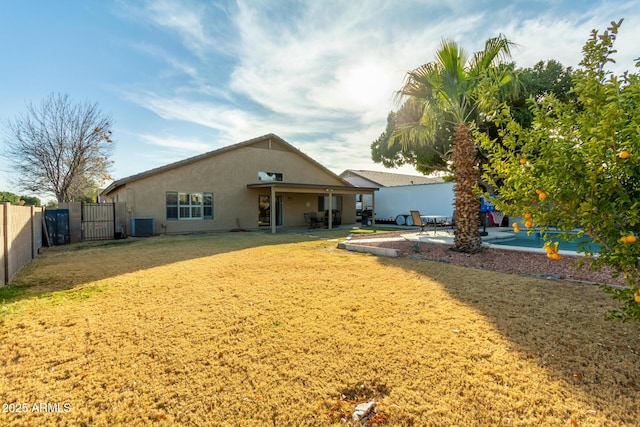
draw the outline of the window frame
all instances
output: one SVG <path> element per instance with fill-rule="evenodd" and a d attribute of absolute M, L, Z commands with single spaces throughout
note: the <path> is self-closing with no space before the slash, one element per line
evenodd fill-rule
<path fill-rule="evenodd" d="M 279 172 L 259 171 L 258 174 L 258 181 L 263 182 L 283 182 L 284 178 L 283 173 Z"/>
<path fill-rule="evenodd" d="M 214 220 L 214 194 L 211 192 L 189 192 L 165 191 L 165 218 L 169 221 L 183 221 L 206 220 Z"/>

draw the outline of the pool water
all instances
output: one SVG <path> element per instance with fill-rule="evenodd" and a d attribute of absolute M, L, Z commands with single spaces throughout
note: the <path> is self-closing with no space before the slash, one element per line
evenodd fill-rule
<path fill-rule="evenodd" d="M 535 232 L 528 236 L 526 232 L 522 232 L 516 235 L 514 232 L 513 237 L 493 240 L 489 243 L 502 246 L 511 246 L 543 249 L 545 241 L 542 237 L 541 233 Z M 581 248 L 588 249 L 595 253 L 599 252 L 599 246 L 591 241 L 590 237 L 586 236 L 582 236 L 573 241 L 562 240 L 554 236 L 555 233 L 549 233 L 550 241 L 552 242 L 559 241 L 558 250 L 577 251 Z"/>

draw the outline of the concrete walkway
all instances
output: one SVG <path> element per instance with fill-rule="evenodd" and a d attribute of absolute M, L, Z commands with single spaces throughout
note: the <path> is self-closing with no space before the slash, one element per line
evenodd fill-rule
<path fill-rule="evenodd" d="M 379 237 L 372 237 L 372 238 L 361 236 L 356 240 L 365 240 L 369 242 L 400 241 L 406 240 L 410 241 L 423 242 L 440 243 L 453 244 L 454 234 L 450 231 L 439 230 L 435 231 L 419 232 L 409 231 L 398 236 L 398 235 L 386 237 L 383 235 Z M 487 235 L 482 237 L 483 242 L 489 242 L 492 240 L 513 237 L 513 231 L 511 228 L 503 227 L 492 227 L 486 229 Z"/>
<path fill-rule="evenodd" d="M 408 241 L 412 242 L 439 243 L 452 245 L 454 237 L 453 232 L 444 230 L 435 230 L 437 231 L 413 232 L 409 232 L 397 235 L 386 237 L 383 236 L 370 238 L 366 237 L 361 237 L 357 239 L 348 238 L 344 241 L 338 244 L 338 248 L 359 252 L 370 253 L 375 255 L 397 257 L 401 254 L 398 249 L 382 248 L 358 243 L 370 242 L 368 243 Z M 513 232 L 511 228 L 503 227 L 492 227 L 486 229 L 487 235 L 482 237 L 483 242 L 489 242 L 492 240 L 513 237 Z"/>

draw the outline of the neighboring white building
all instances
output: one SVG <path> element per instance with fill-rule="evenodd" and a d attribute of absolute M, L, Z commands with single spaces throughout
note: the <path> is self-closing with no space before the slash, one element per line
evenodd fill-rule
<path fill-rule="evenodd" d="M 375 197 L 375 219 L 394 219 L 399 215 L 409 215 L 411 210 L 418 210 L 423 215 L 433 215 L 453 217 L 454 201 L 453 182 L 446 182 L 440 177 L 417 176 L 374 171 L 358 170 L 346 170 L 339 176 L 354 186 L 365 188 L 376 187 L 380 188 Z M 370 209 L 373 204 L 370 194 L 364 194 L 355 198 L 362 201 L 362 209 Z"/>

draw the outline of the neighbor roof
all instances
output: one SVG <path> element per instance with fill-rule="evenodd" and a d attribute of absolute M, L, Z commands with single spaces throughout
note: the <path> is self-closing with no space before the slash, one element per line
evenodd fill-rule
<path fill-rule="evenodd" d="M 436 177 L 418 176 L 385 172 L 362 170 L 355 170 L 347 169 L 339 175 L 344 179 L 347 179 L 351 177 L 358 177 L 369 181 L 379 186 L 384 187 L 404 186 L 426 184 L 440 183 L 444 182 L 443 177 Z"/>
<path fill-rule="evenodd" d="M 249 146 L 263 141 L 272 140 L 276 141 L 323 170 L 343 182 L 347 186 L 351 187 L 352 184 L 334 173 L 275 134 L 268 134 L 228 146 L 169 164 L 152 169 L 114 181 L 107 188 L 100 193 L 106 195 L 122 186 L 134 181 L 183 166 L 246 146 Z"/>

